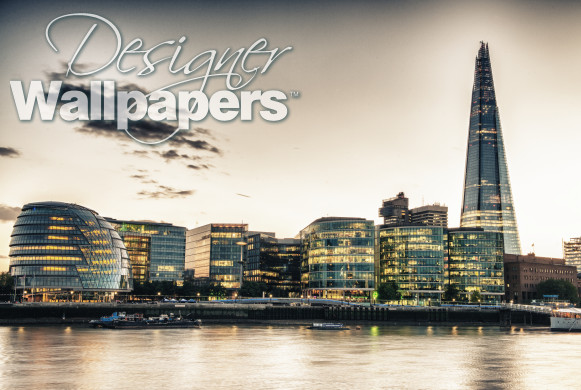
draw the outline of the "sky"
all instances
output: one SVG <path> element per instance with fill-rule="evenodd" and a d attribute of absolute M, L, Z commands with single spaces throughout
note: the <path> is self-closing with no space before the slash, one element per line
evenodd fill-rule
<path fill-rule="evenodd" d="M 562 240 L 581 236 L 581 152 L 581 98 L 578 71 L 581 67 L 581 3 L 577 1 L 258 1 L 108 2 L 2 2 L 0 16 L 0 87 L 0 221 L 0 271 L 7 271 L 10 233 L 22 205 L 47 200 L 77 203 L 114 219 L 165 221 L 191 229 L 209 223 L 248 223 L 250 230 L 275 231 L 278 237 L 293 237 L 313 220 L 326 216 L 364 217 L 379 222 L 378 211 L 382 200 L 404 191 L 412 208 L 435 202 L 449 206 L 449 227 L 459 226 L 475 56 L 482 41 L 488 42 L 514 202 L 523 252 L 535 251 L 538 256 L 562 257 Z M 254 104 L 251 120 L 220 121 L 209 115 L 159 145 L 138 143 L 109 121 L 64 121 L 57 110 L 54 120 L 44 122 L 37 111 L 30 120 L 20 120 L 10 81 L 21 81 L 26 94 L 31 80 L 62 81 L 63 89 L 87 91 L 91 81 L 115 80 L 118 90 L 150 92 L 190 78 L 177 68 L 210 49 L 219 57 L 242 48 L 247 51 L 259 39 L 267 40 L 266 50 L 291 48 L 278 56 L 262 74 L 268 54 L 251 55 L 245 69 L 260 68 L 254 78 L 237 64 L 236 70 L 249 82 L 241 91 L 282 91 L 288 114 L 280 121 L 267 121 L 260 116 L 260 102 Z M 81 77 L 67 71 L 68 64 L 96 19 L 87 17 L 62 18 L 52 24 L 49 35 L 58 52 L 47 42 L 46 28 L 55 18 L 78 13 L 97 15 L 117 28 L 123 47 L 138 37 L 153 60 L 174 55 L 179 38 L 186 37 L 173 69 L 168 60 L 159 62 L 149 75 L 137 75 L 145 66 L 142 54 L 125 54 L 117 65 L 115 54 L 118 41 L 112 29 L 102 20 L 75 59 L 73 71 L 90 73 L 114 59 L 104 70 Z M 159 141 L 172 133 L 176 123 L 144 120 L 131 124 L 128 132 L 142 141 Z M 214 76 L 204 86 L 207 97 L 228 88 L 225 77 Z M 176 95 L 201 89 L 202 82 L 194 81 L 170 89 Z M 206 72 L 200 60 L 198 74 Z M 158 43 L 175 41 L 153 49 Z"/>

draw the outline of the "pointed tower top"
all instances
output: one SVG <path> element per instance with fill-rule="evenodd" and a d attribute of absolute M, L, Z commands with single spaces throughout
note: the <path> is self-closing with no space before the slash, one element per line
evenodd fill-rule
<path fill-rule="evenodd" d="M 480 41 L 481 45 L 480 49 L 479 50 L 477 58 L 479 59 L 488 58 L 489 58 L 489 54 L 488 43 L 483 42 L 485 41 Z"/>

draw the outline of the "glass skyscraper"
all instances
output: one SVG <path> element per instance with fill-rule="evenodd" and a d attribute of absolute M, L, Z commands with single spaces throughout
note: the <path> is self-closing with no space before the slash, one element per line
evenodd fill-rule
<path fill-rule="evenodd" d="M 47 301 L 74 299 L 107 300 L 112 298 L 115 292 L 131 292 L 133 285 L 130 261 L 125 247 L 119 235 L 108 222 L 94 211 L 78 205 L 58 202 L 39 202 L 25 205 L 15 223 L 10 242 L 10 272 L 15 279 L 16 289 L 30 293 L 28 299 Z"/>
<path fill-rule="evenodd" d="M 481 227 L 486 231 L 503 233 L 505 253 L 521 255 L 521 248 L 513 202 L 498 109 L 493 80 L 488 45 L 482 42 L 476 60 L 475 73 L 472 96 L 465 176 L 464 192 L 460 226 L 464 228 Z"/>

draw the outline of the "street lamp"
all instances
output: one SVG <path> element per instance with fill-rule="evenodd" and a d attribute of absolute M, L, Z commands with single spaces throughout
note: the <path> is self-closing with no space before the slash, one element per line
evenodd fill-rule
<path fill-rule="evenodd" d="M 243 281 L 243 250 L 247 243 L 243 241 L 239 241 L 235 244 L 240 246 L 240 258 L 239 262 L 240 266 L 240 279 L 239 290 L 240 292 L 242 287 Z"/>

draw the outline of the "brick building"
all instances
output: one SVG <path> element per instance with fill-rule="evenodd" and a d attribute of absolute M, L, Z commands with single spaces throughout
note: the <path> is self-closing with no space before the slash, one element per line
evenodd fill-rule
<path fill-rule="evenodd" d="M 525 303 L 529 302 L 533 299 L 543 299 L 537 295 L 537 286 L 539 283 L 549 279 L 553 279 L 569 281 L 575 286 L 577 286 L 577 274 L 575 266 L 566 265 L 564 259 L 540 257 L 536 257 L 535 254 L 521 255 L 504 254 L 504 261 L 506 302 Z"/>

